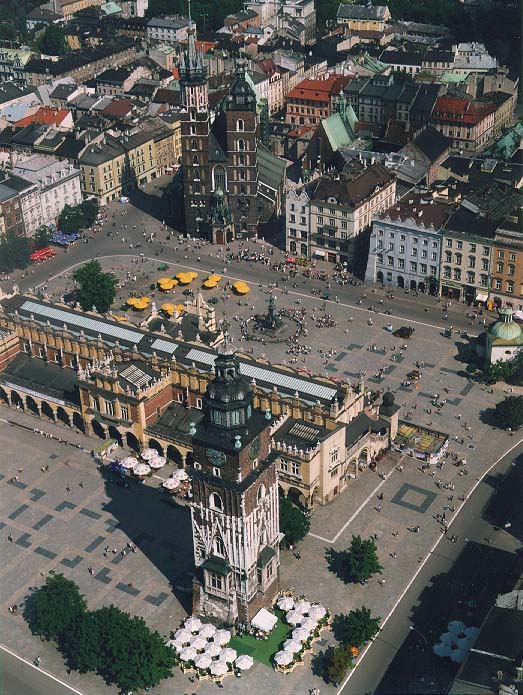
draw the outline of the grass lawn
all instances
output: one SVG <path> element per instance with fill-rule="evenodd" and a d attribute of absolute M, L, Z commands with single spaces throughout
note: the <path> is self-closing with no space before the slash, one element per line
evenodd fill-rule
<path fill-rule="evenodd" d="M 250 635 L 234 636 L 231 640 L 228 646 L 233 648 L 240 654 L 245 654 L 249 655 L 255 660 L 272 668 L 271 656 L 277 652 L 292 630 L 292 627 L 282 621 L 283 612 L 276 609 L 274 613 L 278 616 L 278 621 L 273 631 L 267 640 L 258 640 L 254 637 Z"/>

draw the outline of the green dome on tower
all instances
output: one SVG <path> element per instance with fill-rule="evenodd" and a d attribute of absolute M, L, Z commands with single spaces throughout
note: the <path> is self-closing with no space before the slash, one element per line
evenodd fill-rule
<path fill-rule="evenodd" d="M 518 324 L 513 322 L 513 311 L 509 308 L 503 308 L 498 311 L 499 317 L 498 321 L 489 328 L 489 332 L 493 340 L 500 340 L 508 342 L 519 342 L 521 339 L 521 328 Z"/>

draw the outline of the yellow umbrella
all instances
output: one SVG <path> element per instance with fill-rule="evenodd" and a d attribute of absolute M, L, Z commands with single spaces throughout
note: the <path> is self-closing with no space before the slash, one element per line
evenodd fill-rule
<path fill-rule="evenodd" d="M 184 311 L 184 304 L 177 304 L 176 307 L 176 311 L 180 313 Z"/>
<path fill-rule="evenodd" d="M 160 282 L 158 283 L 159 287 L 162 291 L 167 291 L 171 290 L 178 284 L 177 280 L 168 279 L 164 279 L 160 284 Z"/>
<path fill-rule="evenodd" d="M 191 279 L 195 279 L 198 277 L 198 273 L 194 271 L 189 271 L 186 273 Z"/>
<path fill-rule="evenodd" d="M 174 304 L 172 303 L 165 303 L 161 306 L 161 310 L 171 315 L 174 314 L 175 308 Z"/>
<path fill-rule="evenodd" d="M 219 282 L 222 278 L 222 276 L 217 274 L 212 274 L 206 279 L 213 282 Z"/>
<path fill-rule="evenodd" d="M 138 300 L 139 299 L 135 298 L 132 297 L 126 300 L 126 304 L 129 306 L 134 306 Z"/>
<path fill-rule="evenodd" d="M 167 277 L 162 277 L 157 280 L 157 284 L 160 285 L 165 283 L 169 283 L 173 280 L 171 278 Z"/>
<path fill-rule="evenodd" d="M 192 278 L 185 274 L 184 274 L 178 278 L 178 282 L 182 285 L 190 284 L 191 283 L 193 278 Z"/>
<path fill-rule="evenodd" d="M 217 286 L 217 282 L 215 281 L 211 281 L 210 279 L 203 281 L 202 285 L 204 288 L 209 289 L 215 288 Z"/>
<path fill-rule="evenodd" d="M 126 317 L 124 316 L 113 315 L 114 320 L 119 321 L 117 322 L 126 321 Z"/>
<path fill-rule="evenodd" d="M 145 302 L 147 304 L 151 302 L 151 301 L 150 297 L 146 296 L 142 296 L 140 299 L 140 301 Z"/>

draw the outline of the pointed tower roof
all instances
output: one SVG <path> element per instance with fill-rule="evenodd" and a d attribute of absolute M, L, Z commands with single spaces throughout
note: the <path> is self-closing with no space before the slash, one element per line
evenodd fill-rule
<path fill-rule="evenodd" d="M 191 2 L 189 0 L 188 4 L 189 22 L 189 27 L 187 31 L 187 49 L 181 53 L 179 67 L 179 73 L 180 81 L 193 83 L 197 83 L 206 79 L 207 71 L 202 51 L 197 49 L 196 44 L 196 28 L 191 16 Z"/>

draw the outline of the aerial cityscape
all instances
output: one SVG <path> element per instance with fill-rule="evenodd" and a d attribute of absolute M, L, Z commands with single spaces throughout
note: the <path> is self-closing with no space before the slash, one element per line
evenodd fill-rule
<path fill-rule="evenodd" d="M 523 114 L 521 94 L 521 9 L 513 0 L 5 0 L 0 3 L 0 294 L 1 592 L 0 691 L 1 695 L 208 695 L 216 691 L 254 695 L 523 695 Z"/>

